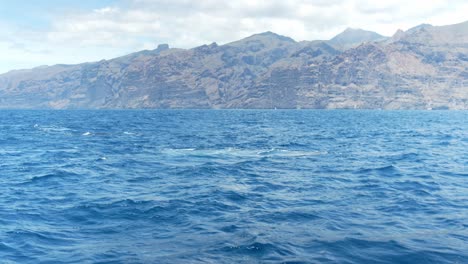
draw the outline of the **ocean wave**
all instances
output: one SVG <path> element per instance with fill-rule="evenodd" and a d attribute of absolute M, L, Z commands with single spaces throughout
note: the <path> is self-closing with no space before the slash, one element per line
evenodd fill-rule
<path fill-rule="evenodd" d="M 466 162 L 468 125 L 465 113 L 438 112 L 435 117 L 432 112 L 312 111 L 136 111 L 13 111 L 2 120 L 0 132 L 0 262 L 11 263 L 393 263 L 464 263 L 468 257 L 466 250 L 468 238 L 465 234 L 468 211 Z"/>
<path fill-rule="evenodd" d="M 42 125 L 36 124 L 32 127 L 35 129 L 43 132 L 50 133 L 67 133 L 75 131 L 71 129 L 70 128 L 56 125 Z"/>
<path fill-rule="evenodd" d="M 283 149 L 243 149 L 233 148 L 211 149 L 182 148 L 179 149 L 163 149 L 161 152 L 164 154 L 176 156 L 186 155 L 193 156 L 223 156 L 242 157 L 246 158 L 265 157 L 304 157 L 311 156 L 324 155 L 328 152 L 310 151 L 293 150 Z"/>

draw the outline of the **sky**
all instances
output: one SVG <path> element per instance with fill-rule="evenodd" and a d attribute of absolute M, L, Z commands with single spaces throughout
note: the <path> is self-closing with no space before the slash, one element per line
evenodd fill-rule
<path fill-rule="evenodd" d="M 37 66 L 59 64 L 71 64 L 112 58 L 145 49 L 155 49 L 158 44 L 165 43 L 178 48 L 189 48 L 214 42 L 222 44 L 237 40 L 261 32 L 270 31 L 291 37 L 297 41 L 306 40 L 329 39 L 349 27 L 370 30 L 390 37 L 399 29 L 405 30 L 423 23 L 435 25 L 445 25 L 458 23 L 468 20 L 468 0 L 462 0 L 306 0 L 196 0 L 14 0 L 0 0 L 0 74 L 15 69 L 33 68 Z"/>

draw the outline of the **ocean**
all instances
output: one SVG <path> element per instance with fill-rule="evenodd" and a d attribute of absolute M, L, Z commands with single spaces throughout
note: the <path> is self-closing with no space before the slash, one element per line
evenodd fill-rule
<path fill-rule="evenodd" d="M 155 110 L 45 111 L 1 110 L 0 118 L 0 263 L 452 263 L 468 263 L 468 111 L 375 111 L 353 110 Z"/>

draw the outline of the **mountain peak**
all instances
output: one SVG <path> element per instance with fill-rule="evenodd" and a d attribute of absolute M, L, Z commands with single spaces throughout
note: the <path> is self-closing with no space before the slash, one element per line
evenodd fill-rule
<path fill-rule="evenodd" d="M 158 45 L 156 50 L 161 52 L 162 51 L 168 50 L 170 48 L 168 44 L 160 44 Z"/>
<path fill-rule="evenodd" d="M 406 31 L 398 38 L 395 40 L 403 40 L 407 42 L 415 43 L 436 45 L 437 44 L 453 45 L 468 44 L 468 21 L 460 23 L 451 25 L 439 26 L 433 26 L 429 24 L 422 24 L 409 29 Z"/>
<path fill-rule="evenodd" d="M 426 29 L 434 26 L 430 25 L 431 24 L 421 24 L 417 26 L 411 28 L 406 31 L 407 33 L 411 33 L 417 31 L 417 30 Z"/>
<path fill-rule="evenodd" d="M 286 36 L 280 35 L 276 33 L 270 31 L 266 31 L 266 32 L 255 34 L 251 36 L 246 38 L 246 39 L 261 38 L 266 38 L 275 39 L 288 42 L 294 43 L 295 41 L 291 38 Z"/>
<path fill-rule="evenodd" d="M 352 28 L 348 27 L 341 33 L 337 35 L 328 41 L 328 43 L 338 49 L 344 50 L 347 49 L 358 46 L 363 43 L 367 42 L 385 40 L 383 39 L 387 38 L 375 32 L 356 28 Z"/>
<path fill-rule="evenodd" d="M 361 32 L 365 31 L 365 30 L 358 28 L 347 27 L 341 34 L 346 33 L 354 33 Z"/>
<path fill-rule="evenodd" d="M 385 37 L 373 31 L 369 31 L 357 28 L 352 28 L 348 27 L 341 33 L 332 38 L 330 41 L 339 41 L 350 38 L 357 39 L 355 38 L 364 39 L 376 39 Z"/>
<path fill-rule="evenodd" d="M 253 34 L 256 35 L 271 36 L 275 36 L 279 35 L 271 31 L 264 31 L 266 32 L 259 33 L 257 34 Z"/>
<path fill-rule="evenodd" d="M 402 29 L 398 29 L 392 36 L 391 39 L 394 40 L 398 40 L 402 38 L 405 34 L 405 33 Z"/>
<path fill-rule="evenodd" d="M 291 44 L 296 43 L 296 41 L 289 37 L 281 35 L 278 34 L 270 31 L 265 31 L 267 32 L 259 33 L 255 34 L 237 41 L 226 44 L 226 45 L 231 46 L 235 46 L 246 45 L 247 43 L 254 42 L 263 43 L 263 45 L 270 46 L 283 45 L 284 43 Z"/>

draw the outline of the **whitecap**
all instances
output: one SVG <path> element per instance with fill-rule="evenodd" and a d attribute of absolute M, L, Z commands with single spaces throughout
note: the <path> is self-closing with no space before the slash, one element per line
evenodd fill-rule
<path fill-rule="evenodd" d="M 42 125 L 36 124 L 32 127 L 41 131 L 49 133 L 60 133 L 72 131 L 72 129 L 65 127 L 58 126 L 52 125 Z"/>

